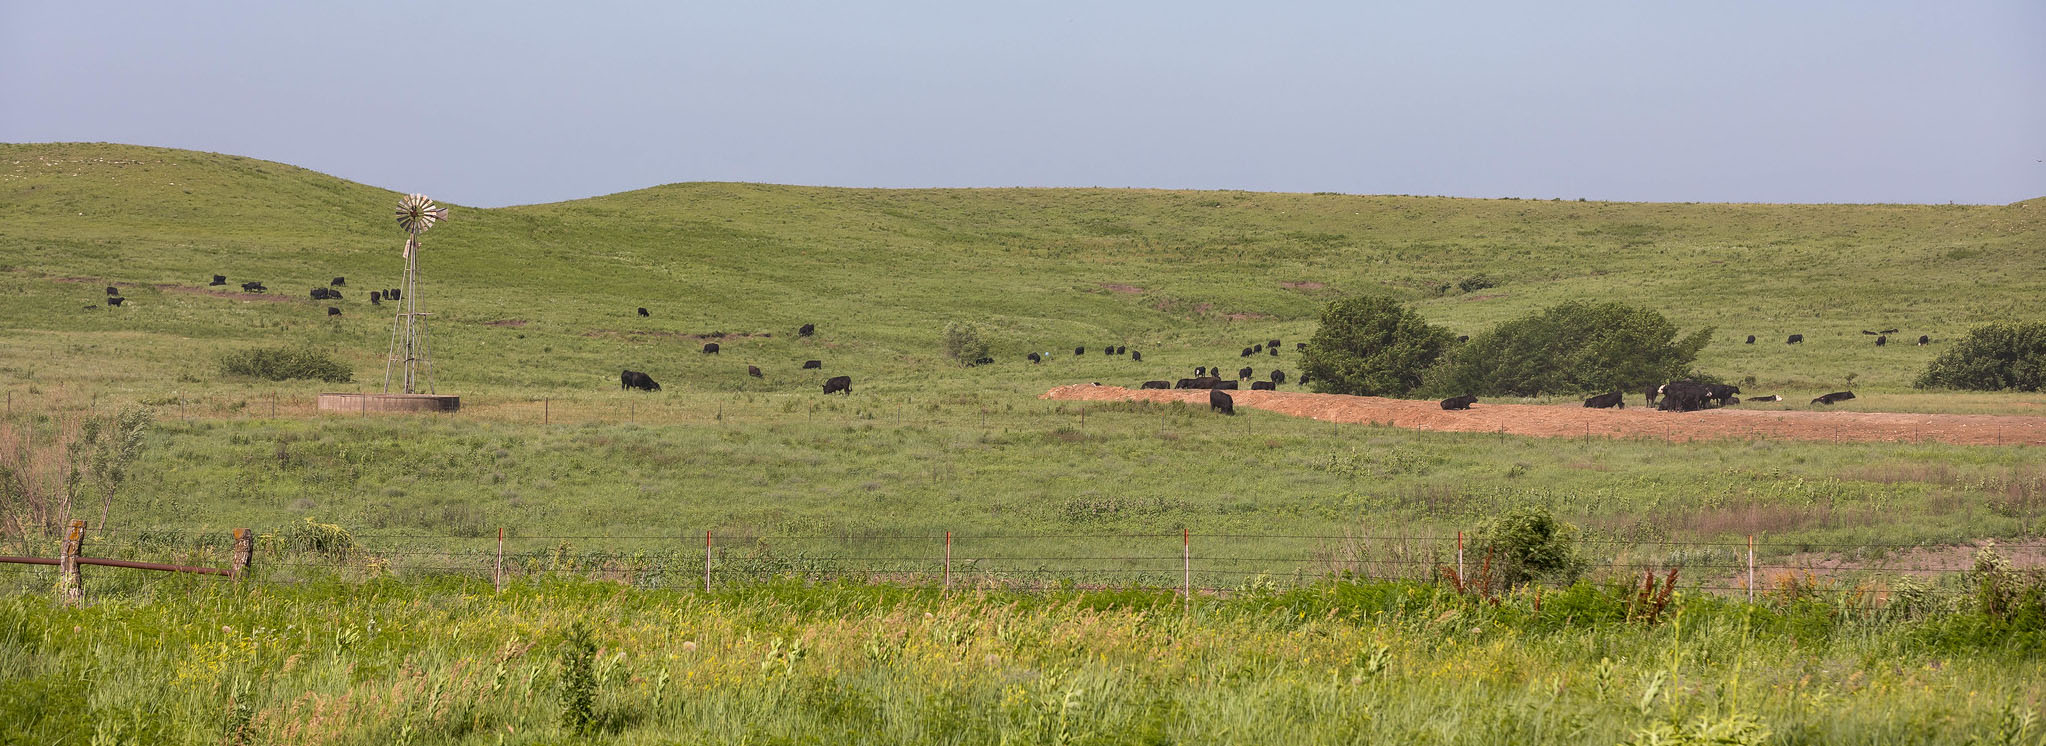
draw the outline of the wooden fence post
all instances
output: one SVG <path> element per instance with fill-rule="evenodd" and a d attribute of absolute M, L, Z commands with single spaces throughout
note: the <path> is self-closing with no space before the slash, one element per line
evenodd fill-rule
<path fill-rule="evenodd" d="M 948 591 L 950 586 L 950 576 L 952 561 L 952 532 L 948 530 L 945 534 L 944 557 L 944 566 L 942 588 Z"/>
<path fill-rule="evenodd" d="M 498 530 L 496 555 L 493 578 L 496 593 L 502 593 L 503 564 L 504 530 L 501 526 Z"/>
<path fill-rule="evenodd" d="M 712 572 L 711 568 L 712 558 L 712 532 L 707 529 L 705 533 L 706 549 L 706 564 L 704 574 L 704 588 L 707 593 L 711 590 L 711 586 Z"/>
<path fill-rule="evenodd" d="M 247 528 L 235 528 L 232 533 L 234 543 L 230 563 L 230 576 L 239 582 L 248 570 L 252 562 L 253 552 L 253 535 L 251 530 Z"/>
<path fill-rule="evenodd" d="M 84 597 L 78 559 L 82 554 L 86 525 L 85 520 L 72 520 L 69 525 L 66 537 L 61 545 L 59 563 L 59 590 L 62 600 L 68 604 L 76 604 L 82 602 Z"/>
<path fill-rule="evenodd" d="M 1191 602 L 1190 529 L 1183 528 L 1182 532 L 1183 546 L 1183 589 L 1185 606 L 1183 611 L 1190 612 Z"/>
<path fill-rule="evenodd" d="M 551 398 L 543 398 L 543 425 L 551 424 Z"/>
<path fill-rule="evenodd" d="M 1459 582 L 1464 582 L 1465 569 L 1463 552 L 1464 548 L 1464 536 L 1462 531 L 1458 531 L 1457 538 L 1456 556 L 1457 562 L 1457 573 Z"/>

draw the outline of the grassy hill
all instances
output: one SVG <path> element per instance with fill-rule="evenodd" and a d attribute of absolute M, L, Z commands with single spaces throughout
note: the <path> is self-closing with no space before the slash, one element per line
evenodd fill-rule
<path fill-rule="evenodd" d="M 1240 366 L 1235 352 L 1253 339 L 1304 340 L 1323 301 L 1347 292 L 1391 291 L 1463 334 L 1565 299 L 1618 299 L 1659 309 L 1685 328 L 1718 330 L 1700 365 L 1753 391 L 1804 395 L 1853 385 L 1858 409 L 2041 413 L 2042 395 L 1914 393 L 1906 383 L 1942 347 L 1874 346 L 1858 330 L 1894 327 L 1946 341 L 1987 320 L 2037 318 L 2046 283 L 2046 200 L 2002 206 L 1652 204 L 1096 189 L 869 190 L 713 183 L 671 185 L 564 203 L 493 209 L 461 208 L 425 237 L 423 266 L 440 390 L 465 396 L 461 418 L 418 428 L 404 420 L 294 422 L 324 385 L 224 379 L 216 355 L 255 344 L 313 344 L 349 361 L 360 387 L 379 387 L 391 319 L 365 295 L 398 282 L 402 235 L 387 217 L 399 194 L 272 162 L 186 151 L 97 144 L 0 145 L 0 376 L 16 409 L 61 412 L 145 401 L 169 422 L 145 454 L 128 519 L 178 525 L 287 522 L 301 515 L 366 527 L 452 532 L 496 524 L 622 528 L 648 524 L 815 531 L 985 527 L 1281 529 L 1400 519 L 1466 523 L 1504 502 L 1537 498 L 1617 532 L 1731 525 L 1712 516 L 1777 505 L 1789 529 L 1863 537 L 1964 537 L 2024 530 L 2022 519 L 1955 506 L 1985 504 L 2033 458 L 2025 448 L 1563 442 L 1366 430 L 1346 441 L 1315 424 L 1260 413 L 1226 421 L 1146 407 L 1077 408 L 1034 398 L 1052 385 L 1181 377 L 1197 365 Z M 979 322 L 991 336 L 998 365 L 963 369 L 938 353 L 939 330 L 952 319 Z M 205 292 L 214 273 L 272 287 L 271 299 Z M 620 368 L 648 371 L 667 388 L 656 396 L 617 391 Z M 815 383 L 837 373 L 855 377 L 855 397 L 823 400 Z M 310 301 L 306 291 L 339 274 L 349 279 L 344 302 Z M 1436 289 L 1482 273 L 1498 285 L 1471 293 Z M 1144 364 L 1097 354 L 1108 343 L 1144 352 Z M 1834 502 L 1867 506 L 1868 521 L 1835 519 Z M 1918 476 L 1865 476 L 1894 464 L 1924 466 Z M 711 332 L 725 332 L 721 356 L 696 351 Z M 1817 480 L 1816 493 L 1772 486 L 1784 478 Z M 108 283 L 131 300 L 121 309 L 101 305 Z M 1298 370 L 1291 352 L 1252 365 Z M 1057 351 L 1044 366 L 1021 361 L 1026 351 Z"/>

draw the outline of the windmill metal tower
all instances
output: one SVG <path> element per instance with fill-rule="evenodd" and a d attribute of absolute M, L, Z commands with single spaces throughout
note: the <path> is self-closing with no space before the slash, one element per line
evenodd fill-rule
<path fill-rule="evenodd" d="M 432 369 L 427 340 L 426 312 L 419 310 L 418 281 L 419 236 L 439 221 L 447 218 L 447 208 L 436 206 L 425 194 L 411 194 L 402 198 L 395 212 L 397 224 L 409 234 L 404 249 L 405 266 L 400 289 L 400 301 L 393 327 L 383 392 L 392 393 L 393 378 L 397 377 L 403 394 L 433 393 Z"/>

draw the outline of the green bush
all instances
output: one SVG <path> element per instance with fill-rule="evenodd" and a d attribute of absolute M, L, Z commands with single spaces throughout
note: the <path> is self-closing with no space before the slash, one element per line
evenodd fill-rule
<path fill-rule="evenodd" d="M 2003 322 L 1972 329 L 1966 337 L 1936 358 L 1914 382 L 1915 387 L 1978 390 L 2011 390 L 2031 392 L 2046 389 L 2046 322 Z"/>
<path fill-rule="evenodd" d="M 1445 328 L 1428 324 L 1420 315 L 1387 296 L 1360 296 L 1333 301 L 1324 308 L 1319 327 L 1307 344 L 1303 357 L 1303 368 L 1318 392 L 1358 395 L 1395 396 L 1408 394 L 1420 386 L 1423 374 L 1453 344 L 1453 335 Z"/>
<path fill-rule="evenodd" d="M 559 693 L 563 708 L 562 717 L 562 728 L 578 734 L 587 734 L 594 728 L 596 717 L 594 702 L 597 682 L 594 670 L 596 646 L 591 630 L 581 619 L 572 622 L 560 654 Z"/>
<path fill-rule="evenodd" d="M 971 322 L 949 322 L 943 331 L 942 348 L 948 357 L 961 362 L 971 362 L 987 356 L 989 347 L 980 329 Z"/>
<path fill-rule="evenodd" d="M 1557 520 L 1545 509 L 1522 508 L 1514 510 L 1484 522 L 1475 530 L 1472 546 L 1479 558 L 1489 559 L 1493 573 L 1505 587 L 1511 587 L 1539 581 L 1565 585 L 1573 584 L 1586 565 L 1575 544 L 1577 529 L 1570 524 Z"/>
<path fill-rule="evenodd" d="M 305 379 L 344 384 L 352 379 L 352 373 L 347 365 L 320 351 L 309 347 L 295 348 L 252 348 L 223 354 L 219 360 L 223 373 L 275 381 Z"/>
<path fill-rule="evenodd" d="M 1711 337 L 1710 327 L 1679 338 L 1676 326 L 1658 312 L 1613 302 L 1595 303 L 1572 301 L 1504 323 L 1460 346 L 1440 369 L 1430 372 L 1428 390 L 1444 395 L 1481 394 L 1513 396 L 1633 390 L 1687 376 L 1691 365 Z"/>

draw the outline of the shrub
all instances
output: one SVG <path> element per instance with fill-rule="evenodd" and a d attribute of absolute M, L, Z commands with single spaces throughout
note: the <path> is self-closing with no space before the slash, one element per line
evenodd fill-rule
<path fill-rule="evenodd" d="M 306 379 L 345 384 L 353 378 L 348 366 L 325 353 L 309 347 L 293 348 L 252 348 L 224 354 L 219 360 L 223 373 L 275 381 Z"/>
<path fill-rule="evenodd" d="M 1678 339 L 1677 327 L 1658 312 L 1611 302 L 1595 303 L 1573 301 L 1504 323 L 1460 346 L 1443 367 L 1431 374 L 1428 389 L 1444 395 L 1475 394 L 1522 396 L 1562 393 L 1629 391 L 1686 376 L 1698 353 L 1708 344 L 1712 330 L 1707 328 Z"/>
<path fill-rule="evenodd" d="M 1557 520 L 1545 509 L 1523 507 L 1485 521 L 1474 533 L 1472 546 L 1480 556 L 1489 558 L 1492 570 L 1504 585 L 1510 587 L 1538 581 L 1550 581 L 1564 586 L 1574 582 L 1581 573 L 1585 564 L 1575 545 L 1577 530 L 1574 526 Z"/>
<path fill-rule="evenodd" d="M 1462 279 L 1457 284 L 1458 289 L 1465 293 L 1496 287 L 1497 282 L 1485 274 L 1477 274 Z"/>
<path fill-rule="evenodd" d="M 1447 329 L 1427 324 L 1421 316 L 1389 297 L 1361 296 L 1332 301 L 1323 310 L 1319 327 L 1310 339 L 1303 356 L 1303 368 L 1313 379 L 1316 392 L 1360 395 L 1404 395 L 1419 387 L 1424 373 L 1452 343 L 1453 337 Z"/>
<path fill-rule="evenodd" d="M 594 666 L 596 647 L 592 633 L 584 622 L 578 618 L 571 626 L 560 654 L 560 697 L 563 708 L 562 724 L 565 729 L 578 734 L 588 734 L 595 724 L 594 702 L 596 685 Z"/>
<path fill-rule="evenodd" d="M 2030 392 L 2046 389 L 2046 322 L 2005 322 L 1991 324 L 1971 330 L 1966 337 L 1936 358 L 1913 383 L 1918 388 L 1944 388 L 1991 391 L 2008 389 Z"/>
<path fill-rule="evenodd" d="M 961 362 L 971 362 L 987 356 L 989 346 L 978 327 L 970 322 L 955 322 L 948 323 L 943 332 L 942 346 L 946 356 Z"/>

